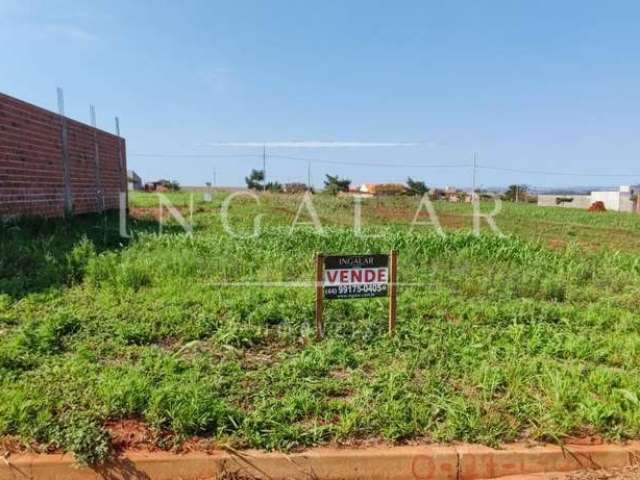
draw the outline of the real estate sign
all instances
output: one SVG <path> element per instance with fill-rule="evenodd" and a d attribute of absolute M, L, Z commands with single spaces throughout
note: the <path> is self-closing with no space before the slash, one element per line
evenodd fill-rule
<path fill-rule="evenodd" d="M 346 299 L 380 297 L 388 296 L 389 276 L 389 255 L 383 254 L 371 254 L 367 255 L 352 255 L 330 256 L 324 257 L 323 294 L 325 299 Z"/>
<path fill-rule="evenodd" d="M 326 256 L 321 253 L 317 253 L 315 258 L 316 264 L 315 291 L 316 295 L 315 304 L 316 336 L 320 340 L 324 335 L 324 322 L 323 318 L 324 300 L 384 297 L 389 297 L 389 324 L 388 329 L 390 336 L 394 333 L 396 322 L 397 290 L 397 266 L 398 252 L 393 250 L 388 254 L 371 254 Z"/>

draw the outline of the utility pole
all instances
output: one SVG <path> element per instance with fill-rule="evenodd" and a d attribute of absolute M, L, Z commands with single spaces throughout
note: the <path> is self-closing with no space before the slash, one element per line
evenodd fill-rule
<path fill-rule="evenodd" d="M 477 154 L 478 153 L 474 152 L 473 159 L 473 164 L 472 185 L 472 193 L 471 195 L 472 203 L 475 199 L 476 195 L 475 190 L 476 192 L 476 179 L 477 159 Z"/>
<path fill-rule="evenodd" d="M 214 166 L 213 171 L 213 186 L 215 189 L 216 185 L 216 169 Z"/>
<path fill-rule="evenodd" d="M 263 190 L 266 190 L 266 181 L 267 183 L 266 176 L 266 144 L 263 144 L 262 168 L 263 176 Z"/>
<path fill-rule="evenodd" d="M 310 192 L 312 188 L 311 183 L 311 161 L 308 161 L 307 178 L 307 183 L 308 189 Z"/>
<path fill-rule="evenodd" d="M 519 185 L 516 184 L 515 201 L 517 204 L 519 201 Z"/>

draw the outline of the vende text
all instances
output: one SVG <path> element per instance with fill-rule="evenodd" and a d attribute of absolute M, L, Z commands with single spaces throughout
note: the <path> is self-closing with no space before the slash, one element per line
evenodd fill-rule
<path fill-rule="evenodd" d="M 351 268 L 349 269 L 337 269 L 325 271 L 325 285 L 355 284 L 366 283 L 388 283 L 388 268 Z"/>

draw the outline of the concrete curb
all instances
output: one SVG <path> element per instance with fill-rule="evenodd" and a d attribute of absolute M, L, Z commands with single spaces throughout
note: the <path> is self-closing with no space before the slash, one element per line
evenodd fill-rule
<path fill-rule="evenodd" d="M 290 455 L 252 451 L 176 455 L 164 452 L 132 453 L 125 455 L 107 467 L 96 469 L 76 467 L 70 455 L 18 455 L 9 457 L 0 467 L 0 480 L 32 479 L 37 480 L 79 480 L 98 479 L 121 480 L 141 479 L 156 480 L 197 480 L 217 478 L 238 479 L 309 480 L 313 479 L 342 480 L 352 479 L 419 480 L 475 480 L 553 472 L 566 472 L 584 469 L 615 468 L 640 463 L 640 441 L 623 445 L 570 446 L 563 448 L 549 445 L 530 447 L 522 445 L 508 445 L 499 450 L 477 445 L 376 447 L 356 449 L 318 448 Z"/>

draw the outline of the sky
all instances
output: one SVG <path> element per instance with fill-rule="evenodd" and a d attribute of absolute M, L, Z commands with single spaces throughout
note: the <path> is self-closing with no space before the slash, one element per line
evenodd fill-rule
<path fill-rule="evenodd" d="M 476 185 L 497 186 L 520 183 L 536 186 L 640 184 L 640 27 L 640 1 L 547 0 L 392 1 L 348 0 L 119 1 L 0 0 L 0 91 L 55 111 L 57 86 L 64 88 L 66 115 L 88 123 L 91 103 L 97 108 L 98 127 L 114 132 L 114 117 L 118 115 L 127 145 L 128 166 L 147 180 L 170 177 L 187 186 L 212 182 L 215 169 L 217 185 L 241 185 L 251 168 L 261 168 L 265 143 L 268 180 L 307 182 L 309 164 L 313 183 L 320 186 L 325 172 L 349 178 L 355 182 L 400 182 L 411 176 L 433 186 L 472 184 L 474 153 L 477 159 Z"/>

